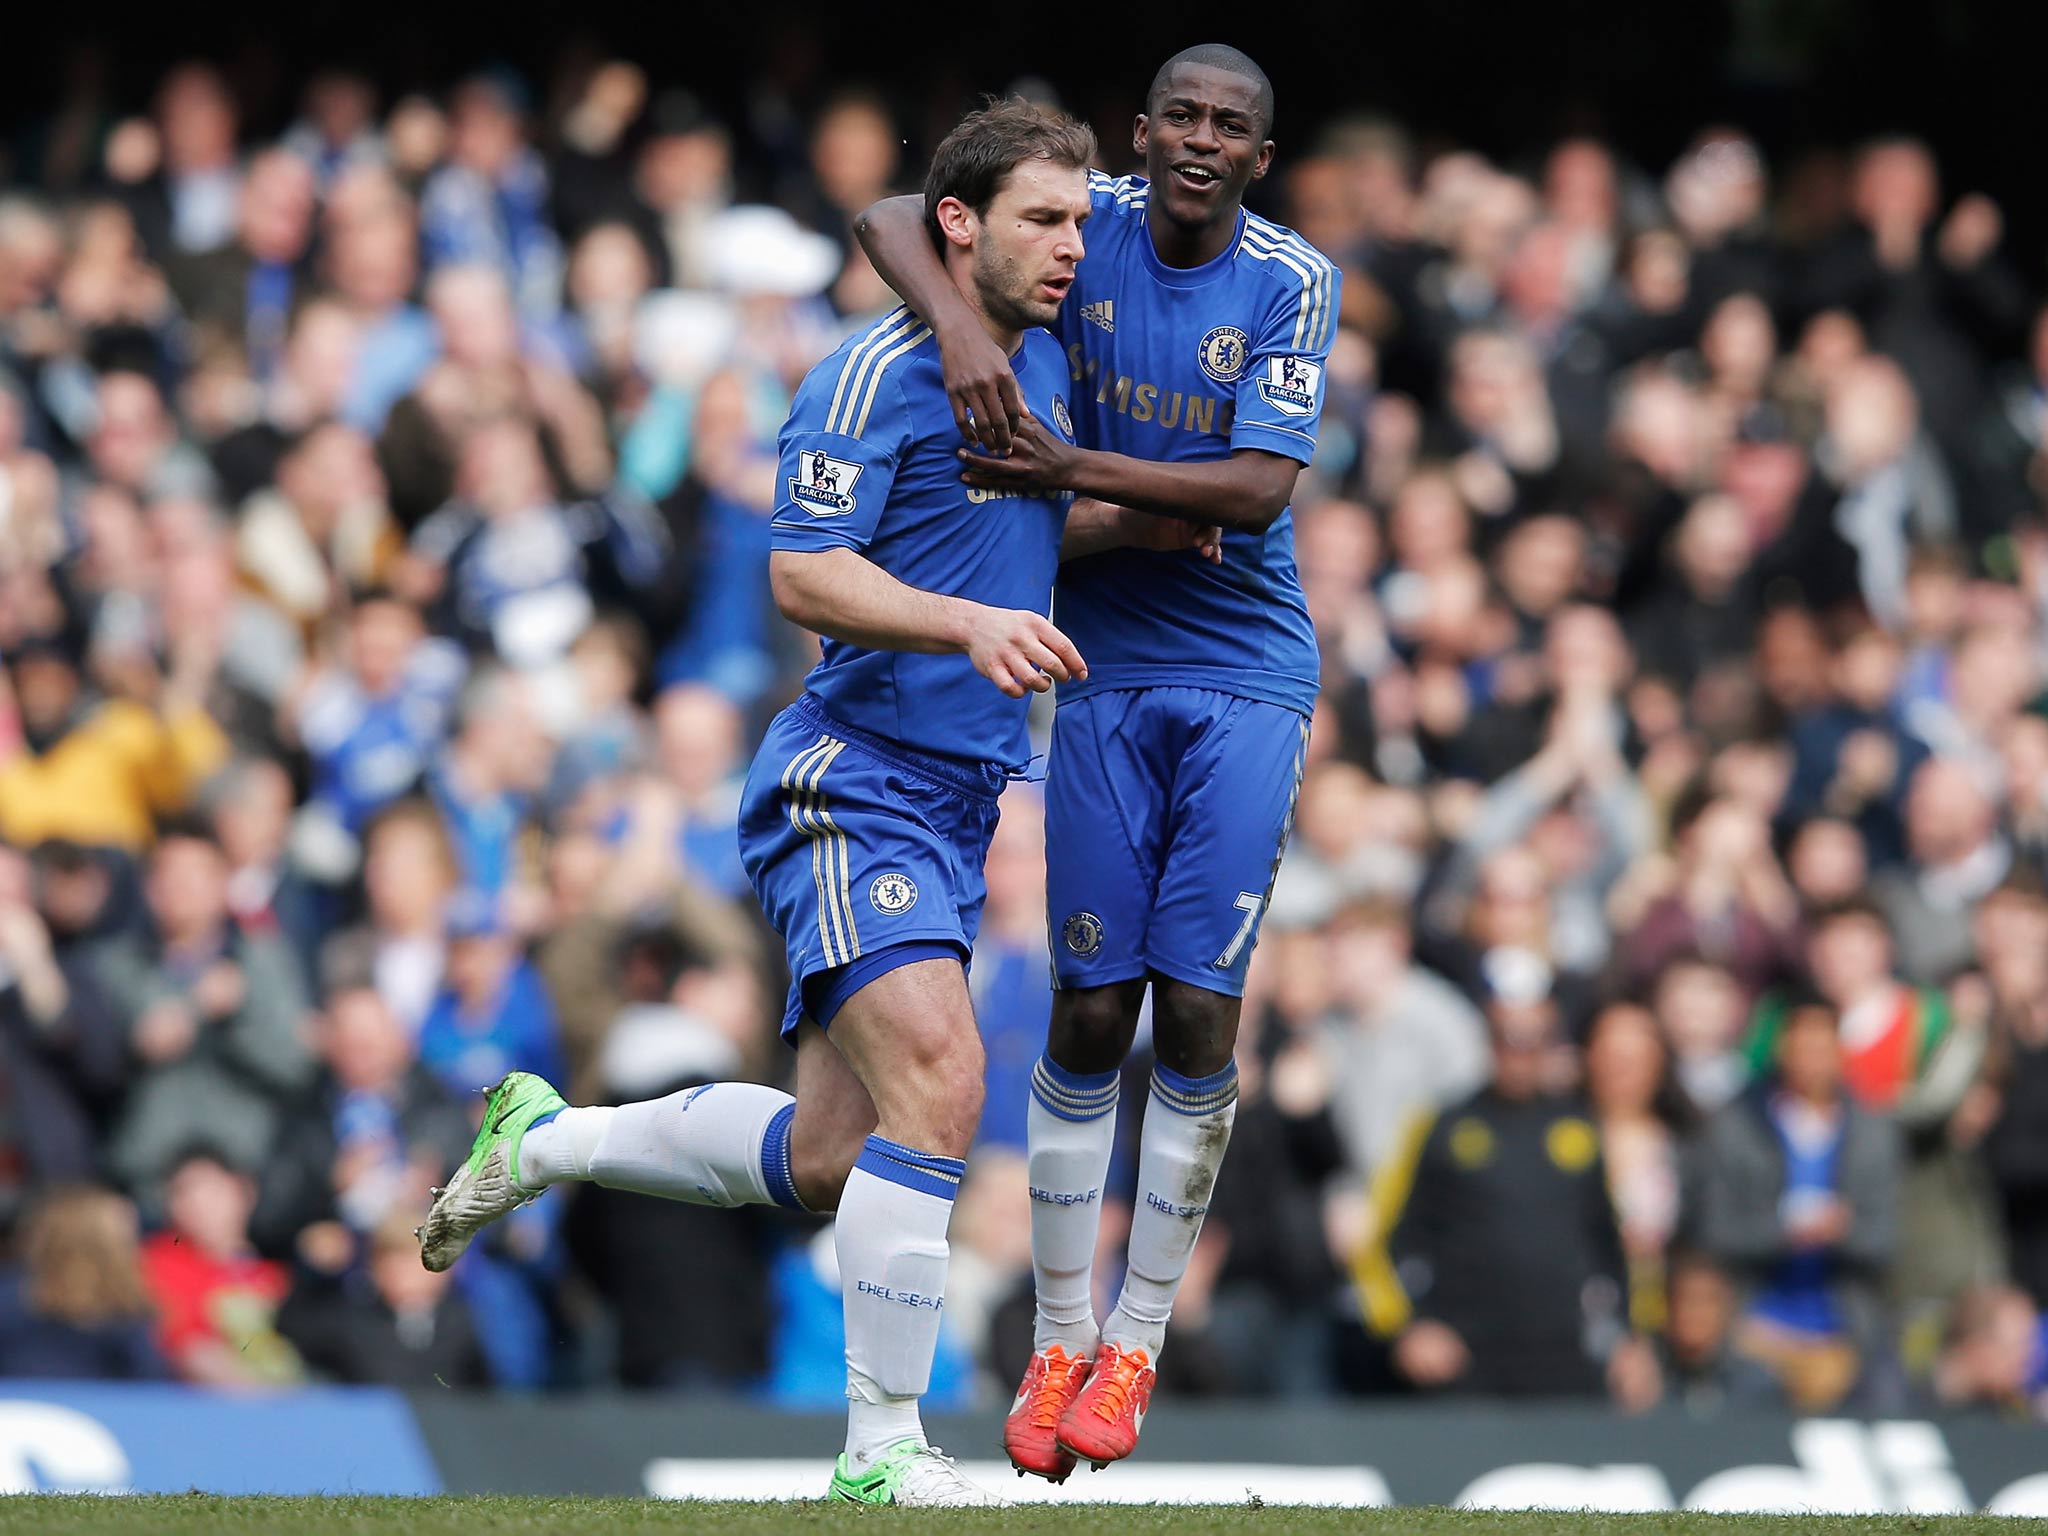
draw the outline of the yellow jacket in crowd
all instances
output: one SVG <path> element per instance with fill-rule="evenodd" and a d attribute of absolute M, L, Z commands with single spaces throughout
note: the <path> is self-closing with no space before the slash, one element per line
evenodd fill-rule
<path fill-rule="evenodd" d="M 136 850 L 151 842 L 155 818 L 184 809 L 198 785 L 225 762 L 230 751 L 226 737 L 204 710 L 185 709 L 163 717 L 136 702 L 115 700 L 104 703 L 40 756 L 21 749 L 0 763 L 0 839 L 24 848 L 52 838 Z"/>

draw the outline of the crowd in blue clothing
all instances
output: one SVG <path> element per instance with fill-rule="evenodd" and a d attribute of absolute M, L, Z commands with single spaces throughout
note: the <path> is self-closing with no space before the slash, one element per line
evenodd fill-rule
<path fill-rule="evenodd" d="M 421 1269 L 411 1228 L 473 1134 L 477 1089 L 518 1068 L 598 1103 L 791 1070 L 774 1037 L 785 982 L 740 868 L 734 821 L 749 753 L 818 652 L 774 611 L 766 574 L 777 433 L 804 372 L 892 301 L 850 233 L 864 207 L 909 185 L 949 113 L 764 74 L 731 122 L 631 62 L 576 59 L 548 83 L 491 70 L 387 102 L 365 76 L 323 70 L 276 122 L 212 64 L 179 63 L 120 111 L 82 85 L 10 146 L 0 232 L 0 1375 L 162 1376 L 240 1389 L 303 1380 L 740 1391 L 820 1407 L 842 1390 L 837 1279 L 815 1223 L 581 1189 L 524 1207 L 443 1278 Z M 1293 110 L 1263 205 L 1345 269 L 1319 449 L 1295 500 L 1297 554 L 1323 669 L 1294 839 L 1250 973 L 1236 1135 L 1164 1357 L 1178 1392 L 1511 1391 L 1516 1327 L 1583 1367 L 1581 1303 L 1463 1285 L 1476 1314 L 1383 1322 L 1390 1274 L 1505 1275 L 1503 1234 L 1416 1223 L 1397 1197 L 1421 1147 L 1455 1175 L 1534 1050 L 1539 1110 L 1597 1131 L 1600 1277 L 1643 1348 L 1569 1377 L 1622 1402 L 2048 1408 L 2048 474 L 2048 316 L 2005 244 L 2001 209 L 1903 137 L 1771 163 L 1740 128 L 1708 126 L 1666 167 L 1573 137 L 1498 162 L 1361 114 L 1314 124 Z M 988 1401 L 1015 1378 L 1030 1339 L 1024 1110 L 1049 1011 L 1040 803 L 1027 783 L 1007 791 L 971 983 L 989 1060 L 988 1109 L 959 1204 L 935 1402 Z"/>

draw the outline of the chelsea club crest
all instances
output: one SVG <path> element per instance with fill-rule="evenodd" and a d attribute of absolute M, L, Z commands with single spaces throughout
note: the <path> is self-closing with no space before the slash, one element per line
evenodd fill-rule
<path fill-rule="evenodd" d="M 877 877 L 871 885 L 869 894 L 871 903 L 878 911 L 886 915 L 899 915 L 914 906 L 918 898 L 918 888 L 910 877 L 900 872 L 890 872 Z"/>
<path fill-rule="evenodd" d="M 1071 441 L 1074 437 L 1074 429 L 1070 413 L 1066 402 L 1062 396 L 1054 395 L 1052 411 L 1054 423 L 1062 434 Z"/>
<path fill-rule="evenodd" d="M 1084 911 L 1074 913 L 1067 918 L 1062 928 L 1062 939 L 1066 947 L 1078 957 L 1086 958 L 1095 954 L 1102 946 L 1104 931 L 1102 921 L 1093 913 Z"/>
<path fill-rule="evenodd" d="M 1218 383 L 1227 384 L 1235 382 L 1244 372 L 1250 355 L 1249 338 L 1245 332 L 1233 326 L 1219 326 L 1210 330 L 1202 339 L 1198 354 L 1200 365 L 1206 374 Z"/>

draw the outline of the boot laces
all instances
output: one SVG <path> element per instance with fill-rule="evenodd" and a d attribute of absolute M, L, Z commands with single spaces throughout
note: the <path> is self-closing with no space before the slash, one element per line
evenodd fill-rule
<path fill-rule="evenodd" d="M 1044 1367 L 1030 1401 L 1030 1423 L 1034 1428 L 1055 1429 L 1064 1406 L 1063 1400 L 1073 1374 L 1085 1367 L 1082 1357 L 1067 1354 L 1064 1350 L 1054 1349 L 1043 1355 Z"/>
<path fill-rule="evenodd" d="M 1112 1422 L 1126 1415 L 1140 1377 L 1148 1364 L 1145 1354 L 1139 1350 L 1126 1351 L 1108 1347 L 1104 1349 L 1106 1372 L 1098 1368 L 1097 1379 L 1100 1383 L 1092 1406 L 1096 1416 Z"/>

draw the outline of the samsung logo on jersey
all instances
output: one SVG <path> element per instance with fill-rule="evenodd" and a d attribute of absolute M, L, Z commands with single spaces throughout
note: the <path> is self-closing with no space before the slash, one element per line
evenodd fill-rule
<path fill-rule="evenodd" d="M 1186 393 L 1124 375 L 1104 373 L 1093 397 L 1098 405 L 1113 405 L 1117 412 L 1141 423 L 1151 422 L 1169 430 L 1178 428 L 1193 432 L 1228 435 L 1234 422 L 1234 399 Z M 1069 346 L 1070 375 L 1077 383 L 1096 377 L 1100 359 L 1083 359 L 1080 343 Z"/>
<path fill-rule="evenodd" d="M 1064 504 L 1072 501 L 1074 493 L 1070 491 L 1049 492 L 1029 491 L 1017 489 L 990 489 L 974 487 L 964 487 L 966 498 L 970 503 L 977 504 L 1008 499 L 1032 499 Z"/>

